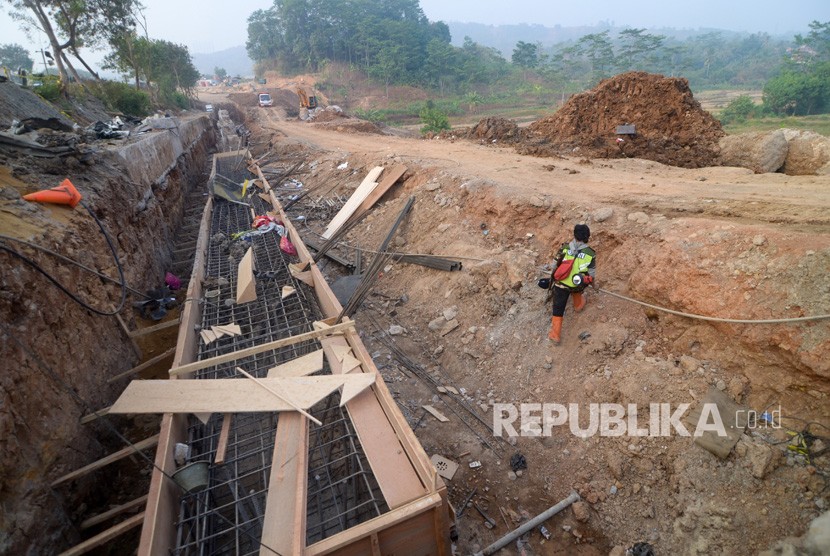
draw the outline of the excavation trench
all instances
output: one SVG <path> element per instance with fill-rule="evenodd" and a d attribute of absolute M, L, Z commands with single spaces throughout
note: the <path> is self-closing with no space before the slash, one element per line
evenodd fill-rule
<path fill-rule="evenodd" d="M 4 501 L 0 521 L 0 553 L 56 553 L 112 525 L 123 516 L 96 524 L 85 520 L 147 493 L 149 462 L 137 455 L 53 486 L 54 481 L 125 447 L 124 438 L 137 443 L 158 433 L 158 419 L 90 418 L 92 413 L 109 406 L 132 377 L 155 375 L 168 369 L 176 340 L 178 311 L 171 302 L 167 315 L 157 322 L 131 306 L 159 297 L 146 293 L 164 286 L 167 271 L 176 275 L 184 289 L 172 293 L 181 302 L 188 282 L 200 217 L 205 204 L 211 154 L 217 145 L 216 123 L 204 115 L 179 120 L 174 129 L 148 133 L 124 145 L 97 149 L 83 158 L 39 159 L 9 153 L 3 162 L 9 172 L 0 175 L 5 191 L 0 233 L 51 250 L 115 280 L 108 280 L 26 244 L 7 239 L 3 243 L 30 259 L 84 302 L 103 311 L 113 311 L 120 298 L 116 265 L 93 219 L 79 206 L 74 210 L 62 206 L 26 203 L 18 195 L 54 186 L 68 176 L 113 239 L 130 292 L 117 317 L 93 315 L 21 260 L 5 251 L 0 254 L 3 271 L 0 319 L 3 324 L 1 354 L 4 370 L 0 379 L 0 497 Z M 135 546 L 138 529 L 121 541 Z M 139 504 L 126 514 L 142 510 Z M 152 458 L 153 446 L 145 451 Z M 144 312 L 148 316 L 158 304 Z"/>

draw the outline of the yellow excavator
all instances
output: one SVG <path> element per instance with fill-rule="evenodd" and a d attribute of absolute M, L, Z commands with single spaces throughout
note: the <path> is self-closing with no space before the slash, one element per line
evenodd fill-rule
<path fill-rule="evenodd" d="M 310 109 L 314 109 L 318 106 L 316 96 L 309 96 L 303 88 L 298 87 L 296 91 L 299 97 L 300 101 L 300 108 Z"/>

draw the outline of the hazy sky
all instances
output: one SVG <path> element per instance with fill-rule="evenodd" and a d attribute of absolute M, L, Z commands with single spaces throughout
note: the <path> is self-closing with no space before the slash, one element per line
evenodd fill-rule
<path fill-rule="evenodd" d="M 520 1 L 498 0 L 421 0 L 421 5 L 429 20 L 480 22 L 485 24 L 514 23 L 572 26 L 609 22 L 615 25 L 652 28 L 667 27 L 690 29 L 704 27 L 753 32 L 762 31 L 774 34 L 806 33 L 810 21 L 830 22 L 830 0 L 693 0 L 685 3 L 672 0 L 525 0 Z M 210 0 L 142 0 L 146 7 L 150 36 L 188 45 L 191 52 L 210 52 L 244 44 L 246 39 L 246 18 L 255 10 L 270 7 L 270 0 L 235 0 L 231 2 Z M 33 51 L 48 46 L 42 35 L 29 41 L 8 16 L 6 2 L 0 2 L 0 43 L 17 42 Z"/>

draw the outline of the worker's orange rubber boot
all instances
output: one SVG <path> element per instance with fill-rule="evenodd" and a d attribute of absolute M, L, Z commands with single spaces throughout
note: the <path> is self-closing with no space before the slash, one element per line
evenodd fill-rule
<path fill-rule="evenodd" d="M 560 343 L 561 331 L 563 318 L 561 317 L 553 316 L 552 318 L 550 331 L 549 332 L 548 337 L 553 343 L 558 344 Z"/>
<path fill-rule="evenodd" d="M 585 307 L 587 302 L 585 296 L 580 292 L 578 293 L 572 293 L 571 295 L 573 299 L 573 304 L 575 312 L 581 312 Z"/>

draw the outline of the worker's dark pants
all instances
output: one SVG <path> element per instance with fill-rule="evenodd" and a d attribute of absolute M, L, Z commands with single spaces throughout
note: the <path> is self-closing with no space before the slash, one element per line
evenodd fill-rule
<path fill-rule="evenodd" d="M 570 294 L 570 290 L 554 286 L 553 289 L 553 316 L 560 317 L 564 315 L 565 310 Z"/>

